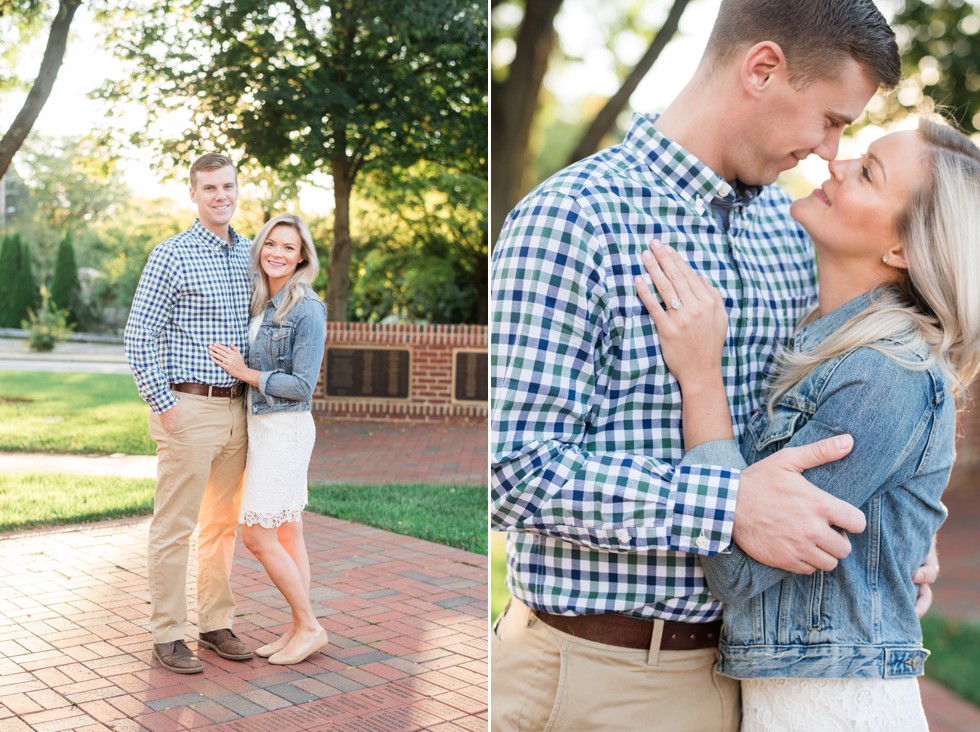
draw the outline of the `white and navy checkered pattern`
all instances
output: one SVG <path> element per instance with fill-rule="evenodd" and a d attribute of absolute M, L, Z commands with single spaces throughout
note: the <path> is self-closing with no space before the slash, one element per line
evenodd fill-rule
<path fill-rule="evenodd" d="M 209 359 L 207 347 L 215 343 L 234 345 L 247 355 L 247 330 L 251 288 L 249 273 L 251 241 L 231 230 L 232 245 L 224 241 L 196 221 L 190 229 L 154 247 L 140 278 L 125 331 L 125 350 L 140 394 L 156 414 L 176 405 L 177 401 L 167 384 L 189 382 L 230 387 L 238 382 Z"/>
<path fill-rule="evenodd" d="M 655 118 L 637 117 L 624 142 L 561 171 L 529 194 L 509 216 L 493 254 L 491 343 L 491 517 L 494 528 L 508 530 L 508 584 L 514 596 L 533 608 L 564 614 L 615 612 L 673 620 L 706 621 L 720 616 L 720 604 L 709 596 L 696 555 L 721 552 L 730 546 L 739 471 L 720 466 L 680 465 L 683 454 L 680 389 L 661 359 L 655 326 L 636 294 L 633 277 L 644 273 L 639 254 L 655 238 L 674 248 L 723 291 L 731 320 L 722 371 L 738 435 L 763 400 L 764 378 L 777 345 L 788 337 L 815 299 L 815 266 L 811 246 L 802 229 L 788 215 L 789 198 L 775 186 L 762 189 L 748 205 L 735 207 L 726 233 L 713 216 L 711 203 L 717 198 L 735 201 L 733 187 L 655 129 Z"/>

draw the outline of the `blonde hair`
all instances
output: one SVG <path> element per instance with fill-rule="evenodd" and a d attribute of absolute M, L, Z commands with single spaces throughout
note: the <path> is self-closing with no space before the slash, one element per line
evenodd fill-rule
<path fill-rule="evenodd" d="M 807 354 L 784 349 L 777 358 L 777 375 L 772 384 L 767 407 L 771 413 L 779 399 L 823 362 L 862 347 L 875 349 L 911 371 L 935 368 L 961 393 L 980 371 L 980 169 L 980 151 L 968 138 L 951 128 L 939 116 L 921 117 L 917 131 L 925 145 L 925 168 L 930 173 L 910 195 L 905 208 L 898 215 L 894 223 L 908 264 L 908 273 L 895 283 L 884 285 L 873 292 L 872 303 Z M 921 361 L 907 357 L 910 349 L 928 354 Z M 814 320 L 817 313 L 810 313 L 801 325 Z"/>
<path fill-rule="evenodd" d="M 301 259 L 295 271 L 282 288 L 287 293 L 273 315 L 273 321 L 280 325 L 293 307 L 302 300 L 319 272 L 319 264 L 311 233 L 307 225 L 300 217 L 293 214 L 280 214 L 268 221 L 261 229 L 253 240 L 250 271 L 255 275 L 255 286 L 252 296 L 250 312 L 253 317 L 263 312 L 270 298 L 268 275 L 262 269 L 260 260 L 262 248 L 271 231 L 278 226 L 284 226 L 296 229 L 302 242 Z"/>

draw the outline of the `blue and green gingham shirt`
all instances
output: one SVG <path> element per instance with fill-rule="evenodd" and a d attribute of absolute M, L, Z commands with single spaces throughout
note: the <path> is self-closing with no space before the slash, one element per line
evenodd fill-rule
<path fill-rule="evenodd" d="M 125 350 L 140 394 L 156 414 L 178 404 L 168 384 L 189 382 L 232 387 L 237 381 L 211 361 L 206 348 L 211 344 L 235 345 L 247 356 L 247 330 L 251 291 L 249 273 L 251 241 L 230 229 L 231 245 L 206 229 L 198 220 L 192 227 L 155 247 L 140 278 L 125 331 Z"/>
<path fill-rule="evenodd" d="M 739 475 L 733 467 L 685 463 L 681 422 L 681 393 L 661 358 L 654 324 L 635 292 L 633 277 L 644 273 L 639 254 L 655 238 L 674 248 L 723 291 L 731 323 L 723 357 L 723 373 L 737 435 L 762 403 L 765 376 L 778 343 L 785 341 L 815 300 L 815 264 L 809 239 L 788 213 L 789 199 L 777 186 L 764 187 L 745 207 L 734 206 L 725 232 L 711 209 L 730 207 L 736 196 L 732 186 L 654 128 L 655 118 L 637 116 L 624 142 L 562 170 L 530 193 L 509 216 L 493 253 L 491 345 L 491 519 L 495 529 L 507 530 L 508 586 L 515 597 L 533 608 L 561 614 L 618 613 L 692 622 L 710 621 L 720 616 L 721 605 L 709 595 L 697 557 L 729 550 Z"/>

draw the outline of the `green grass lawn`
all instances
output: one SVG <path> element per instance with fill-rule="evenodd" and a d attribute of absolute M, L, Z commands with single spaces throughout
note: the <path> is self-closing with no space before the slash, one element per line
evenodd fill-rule
<path fill-rule="evenodd" d="M 340 485 L 310 485 L 308 510 L 351 521 L 452 546 L 481 554 L 487 554 L 487 501 L 485 488 L 420 485 L 345 486 Z"/>
<path fill-rule="evenodd" d="M 383 485 L 379 486 L 311 486 L 308 510 L 471 551 L 486 554 L 486 492 L 480 487 L 459 487 L 420 485 Z M 0 532 L 56 525 L 83 523 L 107 519 L 152 514 L 155 480 L 110 477 L 51 474 L 0 474 Z"/>
<path fill-rule="evenodd" d="M 0 532 L 52 525 L 82 523 L 120 517 L 152 513 L 155 480 L 141 479 L 51 474 L 0 474 Z"/>
<path fill-rule="evenodd" d="M 122 453 L 134 455 L 155 455 L 155 446 L 148 434 L 148 408 L 139 395 L 130 375 L 6 371 L 0 373 L 0 451 L 83 453 Z"/>
<path fill-rule="evenodd" d="M 945 686 L 976 705 L 980 705 L 980 687 L 976 684 L 980 676 L 980 623 L 969 623 L 947 620 L 931 611 L 922 620 L 924 644 L 932 653 L 926 663 L 926 673 L 929 678 Z"/>
<path fill-rule="evenodd" d="M 495 621 L 498 616 L 503 610 L 510 597 L 506 584 L 506 569 L 505 542 L 506 536 L 504 532 L 491 532 L 490 547 L 490 590 L 491 622 Z"/>

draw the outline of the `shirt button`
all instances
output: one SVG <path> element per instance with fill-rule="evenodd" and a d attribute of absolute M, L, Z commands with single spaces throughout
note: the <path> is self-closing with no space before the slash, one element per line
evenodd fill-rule
<path fill-rule="evenodd" d="M 699 196 L 695 199 L 694 207 L 698 214 L 703 214 L 705 210 L 705 202 L 703 198 Z"/>
<path fill-rule="evenodd" d="M 709 538 L 702 534 L 695 539 L 695 544 L 698 548 L 703 549 L 707 549 L 710 544 Z"/>
<path fill-rule="evenodd" d="M 623 528 L 616 531 L 616 537 L 620 542 L 625 543 L 629 543 L 631 539 L 628 529 Z"/>

